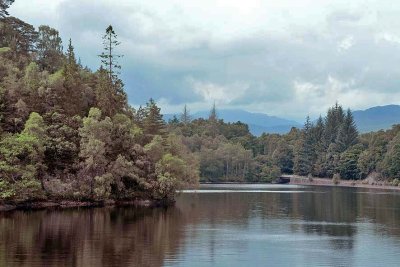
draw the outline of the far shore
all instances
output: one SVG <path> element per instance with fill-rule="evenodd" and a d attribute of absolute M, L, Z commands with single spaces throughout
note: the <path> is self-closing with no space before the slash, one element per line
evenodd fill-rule
<path fill-rule="evenodd" d="M 281 178 L 290 179 L 289 184 L 294 185 L 299 185 L 322 186 L 333 186 L 340 187 L 363 188 L 371 189 L 390 190 L 395 190 L 400 191 L 400 187 L 391 185 L 386 182 L 382 181 L 376 181 L 372 184 L 366 180 L 340 180 L 338 184 L 334 184 L 333 179 L 325 178 L 314 178 L 310 179 L 310 178 L 304 176 L 290 175 L 283 175 Z"/>

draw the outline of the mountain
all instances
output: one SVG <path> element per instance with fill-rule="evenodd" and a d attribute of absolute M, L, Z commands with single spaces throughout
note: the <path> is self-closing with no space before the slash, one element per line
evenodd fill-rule
<path fill-rule="evenodd" d="M 296 127 L 301 128 L 303 125 L 295 121 L 281 118 L 261 113 L 253 113 L 237 109 L 218 110 L 218 116 L 226 122 L 235 122 L 240 121 L 249 125 L 250 132 L 254 135 L 259 136 L 263 133 L 288 133 L 292 127 Z M 374 131 L 389 129 L 395 124 L 400 124 L 400 105 L 388 105 L 384 106 L 378 106 L 363 110 L 352 111 L 359 132 L 364 133 Z M 201 111 L 191 115 L 193 119 L 200 118 L 208 118 L 209 115 L 209 111 Z M 175 114 L 165 114 L 163 118 L 167 121 L 173 118 L 174 115 L 179 116 Z"/>
<path fill-rule="evenodd" d="M 253 113 L 242 110 L 234 109 L 228 109 L 224 110 L 218 110 L 218 116 L 226 122 L 235 122 L 240 121 L 249 125 L 250 132 L 254 135 L 259 136 L 264 132 L 269 133 L 285 133 L 289 132 L 292 127 L 302 127 L 302 125 L 296 121 L 290 120 L 285 119 L 261 113 Z M 209 111 L 201 111 L 196 113 L 192 114 L 192 119 L 201 118 L 208 118 L 209 114 Z M 163 118 L 167 121 L 173 118 L 174 114 L 165 114 Z"/>
<path fill-rule="evenodd" d="M 362 133 L 373 131 L 377 131 L 383 129 L 389 129 L 392 125 L 396 124 L 400 124 L 400 105 L 387 105 L 385 106 L 378 106 L 374 107 L 364 110 L 354 111 L 353 114 L 356 123 L 359 131 Z"/>

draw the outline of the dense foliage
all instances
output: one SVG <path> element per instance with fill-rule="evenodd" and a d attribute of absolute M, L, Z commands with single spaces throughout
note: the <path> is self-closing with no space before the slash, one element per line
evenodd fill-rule
<path fill-rule="evenodd" d="M 119 78 L 118 56 L 114 53 L 119 44 L 112 25 L 108 27 L 104 36 L 104 51 L 100 57 L 101 67 L 95 73 L 78 63 L 71 39 L 64 54 L 58 31 L 48 26 L 40 26 L 37 31 L 33 26 L 16 18 L 8 16 L 7 9 L 12 2 L 1 0 L 0 37 L 0 201 L 24 202 L 37 200 L 56 199 L 103 201 L 108 200 L 130 200 L 138 198 L 168 200 L 173 198 L 177 189 L 189 185 L 195 185 L 198 181 L 198 162 L 183 144 L 181 137 L 166 133 L 166 127 L 156 103 L 152 100 L 144 107 L 137 111 L 128 105 L 122 82 Z"/>
<path fill-rule="evenodd" d="M 179 119 L 175 118 L 169 122 L 169 130 L 175 134 L 183 136 L 183 142 L 187 147 L 200 161 L 200 172 L 201 180 L 213 182 L 222 181 L 257 182 L 271 182 L 279 178 L 282 173 L 325 178 L 341 177 L 341 179 L 363 179 L 369 176 L 380 179 L 391 180 L 400 178 L 400 126 L 395 126 L 390 130 L 359 135 L 350 110 L 344 111 L 340 105 L 336 104 L 328 110 L 325 117 L 312 122 L 307 116 L 303 129 L 294 128 L 288 133 L 283 135 L 273 134 L 264 134 L 257 138 L 250 133 L 247 125 L 240 122 L 234 123 L 225 123 L 217 118 L 217 111 L 214 104 L 211 110 L 209 119 L 199 119 L 191 120 L 189 112 L 186 105 Z"/>

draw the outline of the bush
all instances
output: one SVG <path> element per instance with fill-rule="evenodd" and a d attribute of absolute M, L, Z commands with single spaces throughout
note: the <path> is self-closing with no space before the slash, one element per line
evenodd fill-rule
<path fill-rule="evenodd" d="M 341 179 L 340 174 L 336 173 L 335 173 L 332 179 L 333 184 L 337 185 L 339 184 Z"/>
<path fill-rule="evenodd" d="M 281 174 L 281 170 L 278 166 L 274 165 L 270 166 L 268 166 L 263 168 L 262 171 L 262 176 L 261 181 L 270 183 L 280 178 Z"/>
<path fill-rule="evenodd" d="M 391 184 L 394 186 L 400 186 L 400 180 L 397 178 L 393 180 Z"/>

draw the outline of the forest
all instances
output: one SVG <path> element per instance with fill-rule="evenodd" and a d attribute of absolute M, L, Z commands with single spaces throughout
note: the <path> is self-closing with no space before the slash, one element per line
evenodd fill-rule
<path fill-rule="evenodd" d="M 234 123 L 225 123 L 217 117 L 217 111 L 214 104 L 207 120 L 201 119 L 190 120 L 190 115 L 186 105 L 180 118 L 175 118 L 168 123 L 169 131 L 179 136 L 183 136 L 182 140 L 189 150 L 196 155 L 200 162 L 200 173 L 201 181 L 210 182 L 232 181 L 241 182 L 273 182 L 283 174 L 295 174 L 300 176 L 354 180 L 366 179 L 369 175 L 375 179 L 390 182 L 397 187 L 400 177 L 400 125 L 395 125 L 390 130 L 359 134 L 353 118 L 351 110 L 344 110 L 342 106 L 337 103 L 329 109 L 324 117 L 320 117 L 315 121 L 311 121 L 308 116 L 302 129 L 292 128 L 290 132 L 284 135 L 274 134 L 264 134 L 259 137 L 252 136 L 249 131 L 248 126 L 240 122 Z"/>
<path fill-rule="evenodd" d="M 99 51 L 99 68 L 95 71 L 83 66 L 75 52 L 72 40 L 68 40 L 65 51 L 58 31 L 44 24 L 37 29 L 28 23 L 9 15 L 6 9 L 12 4 L 13 0 L 0 0 L 0 202 L 20 202 L 61 199 L 101 201 L 112 200 L 143 199 L 172 200 L 179 189 L 196 186 L 199 182 L 273 182 L 283 173 L 314 177 L 342 179 L 363 179 L 371 175 L 398 185 L 400 177 L 400 126 L 396 125 L 392 129 L 359 135 L 350 110 L 345 110 L 337 103 L 328 110 L 326 115 L 313 122 L 308 116 L 302 129 L 293 128 L 287 135 L 265 134 L 257 138 L 251 134 L 247 125 L 241 122 L 227 123 L 218 118 L 218 110 L 214 103 L 207 119 L 191 119 L 189 108 L 185 105 L 181 115 L 168 122 L 164 122 L 161 110 L 153 99 L 136 109 L 129 105 L 120 74 L 117 34 L 111 25 L 106 28 L 103 38 L 104 51 Z"/>

